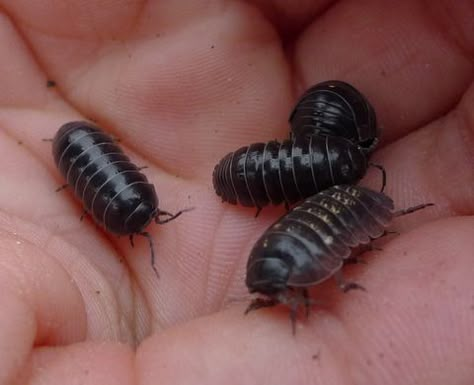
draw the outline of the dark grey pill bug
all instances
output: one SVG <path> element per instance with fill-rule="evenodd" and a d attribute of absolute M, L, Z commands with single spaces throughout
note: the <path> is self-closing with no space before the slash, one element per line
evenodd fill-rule
<path fill-rule="evenodd" d="M 53 140 L 52 150 L 55 163 L 61 174 L 66 180 L 67 184 L 61 187 L 70 187 L 76 196 L 83 204 L 85 213 L 90 213 L 97 224 L 104 228 L 106 232 L 119 236 L 128 235 L 133 247 L 133 235 L 140 235 L 148 238 L 151 254 L 151 263 L 154 271 L 158 275 L 155 265 L 155 257 L 152 237 L 145 230 L 152 220 L 159 224 L 163 224 L 172 220 L 182 214 L 185 210 L 172 214 L 158 208 L 158 198 L 154 187 L 136 165 L 132 163 L 112 137 L 96 126 L 86 121 L 75 121 L 67 123 L 60 127 Z"/>
<path fill-rule="evenodd" d="M 281 142 L 273 141 L 265 143 L 255 143 L 228 154 L 216 165 L 213 174 L 213 183 L 216 194 L 221 197 L 224 202 L 257 208 L 257 215 L 260 209 L 270 204 L 277 205 L 283 203 L 288 206 L 317 193 L 333 185 L 340 184 L 353 184 L 360 180 L 366 173 L 368 165 L 365 153 L 360 147 L 343 138 L 320 135 L 302 136 Z"/>
<path fill-rule="evenodd" d="M 251 251 L 247 265 L 246 284 L 250 292 L 263 294 L 266 298 L 257 298 L 248 307 L 246 313 L 259 308 L 272 306 L 282 303 L 290 306 L 290 315 L 294 332 L 297 309 L 299 305 L 305 305 L 308 312 L 311 301 L 308 295 L 308 288 L 318 284 L 330 277 L 335 277 L 338 286 L 344 291 L 352 289 L 364 289 L 358 283 L 344 281 L 341 269 L 344 263 L 358 261 L 352 254 L 352 250 L 361 245 L 365 245 L 386 234 L 385 229 L 393 218 L 411 213 L 432 205 L 431 203 L 419 205 L 395 212 L 392 199 L 383 193 L 358 186 L 340 185 L 332 187 L 306 199 L 269 227 L 256 243 Z"/>
<path fill-rule="evenodd" d="M 337 80 L 329 80 L 315 85 L 308 89 L 300 98 L 296 104 L 289 118 L 291 129 L 292 137 L 297 136 L 319 134 L 336 136 L 345 138 L 358 145 L 368 153 L 374 150 L 378 142 L 378 133 L 376 117 L 374 109 L 365 96 L 353 86 L 345 82 Z"/>

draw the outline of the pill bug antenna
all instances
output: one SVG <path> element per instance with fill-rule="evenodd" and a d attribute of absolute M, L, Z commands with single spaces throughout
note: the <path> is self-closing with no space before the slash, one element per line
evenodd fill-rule
<path fill-rule="evenodd" d="M 251 302 L 246 309 L 244 313 L 246 316 L 249 312 L 257 310 L 261 308 L 271 307 L 275 306 L 279 304 L 279 301 L 275 298 L 256 298 L 251 301 Z"/>
<path fill-rule="evenodd" d="M 153 240 L 151 236 L 148 232 L 139 232 L 141 233 L 131 234 L 129 236 L 129 240 L 132 247 L 133 249 L 134 247 L 134 235 L 140 235 L 144 237 L 148 240 L 150 250 L 151 260 L 151 265 L 157 278 L 159 278 L 159 274 L 156 268 L 155 261 L 154 244 Z"/>
<path fill-rule="evenodd" d="M 380 192 L 383 192 L 386 186 L 386 172 L 385 168 L 381 165 L 373 163 L 369 163 L 369 166 L 376 168 L 380 170 L 382 175 L 382 186 Z"/>
<path fill-rule="evenodd" d="M 174 214 L 168 212 L 163 210 L 158 210 L 155 216 L 154 217 L 155 223 L 160 224 L 164 224 L 169 222 L 175 219 L 185 212 L 188 212 L 194 210 L 194 207 L 189 207 L 191 208 L 186 208 L 181 210 Z M 160 216 L 164 216 L 168 218 L 160 219 Z"/>
<path fill-rule="evenodd" d="M 151 264 L 152 268 L 154 271 L 157 278 L 159 278 L 159 274 L 156 268 L 155 261 L 154 244 L 153 240 L 151 236 L 148 232 L 142 232 L 138 234 L 144 237 L 148 240 L 151 256 Z M 133 248 L 133 235 L 130 235 L 130 241 Z"/>
<path fill-rule="evenodd" d="M 427 207 L 434 206 L 434 203 L 428 203 L 424 204 L 421 204 L 407 208 L 399 210 L 393 213 L 393 216 L 396 217 L 403 216 L 423 209 Z"/>

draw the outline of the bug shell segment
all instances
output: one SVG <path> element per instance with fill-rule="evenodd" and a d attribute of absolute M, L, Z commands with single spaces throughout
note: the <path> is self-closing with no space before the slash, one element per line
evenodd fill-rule
<path fill-rule="evenodd" d="M 362 187 L 339 184 L 308 198 L 270 226 L 255 244 L 248 258 L 246 284 L 250 292 L 258 292 L 266 295 L 273 296 L 290 288 L 303 288 L 315 285 L 327 279 L 342 267 L 344 260 L 351 255 L 351 249 L 383 235 L 385 226 L 393 219 L 393 201 L 384 194 Z"/>
<path fill-rule="evenodd" d="M 153 185 L 149 183 L 145 175 L 141 173 L 109 135 L 97 127 L 88 122 L 82 121 L 75 121 L 63 125 L 56 134 L 53 140 L 53 156 L 58 169 L 83 205 L 86 212 L 91 213 L 95 222 L 104 227 L 106 231 L 118 235 L 128 235 L 142 232 L 156 215 L 158 208 L 158 198 Z"/>
<path fill-rule="evenodd" d="M 343 137 L 360 146 L 368 152 L 373 152 L 378 142 L 378 131 L 375 111 L 365 96 L 354 87 L 348 83 L 336 80 L 331 80 L 314 85 L 304 93 L 296 104 L 289 118 L 289 122 L 291 126 L 292 136 L 320 134 Z"/>

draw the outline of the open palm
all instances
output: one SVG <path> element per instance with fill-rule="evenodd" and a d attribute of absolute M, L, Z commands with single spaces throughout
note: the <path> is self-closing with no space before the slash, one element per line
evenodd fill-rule
<path fill-rule="evenodd" d="M 304 1 L 297 5 L 281 1 L 228 2 L 102 1 L 51 1 L 3 0 L 0 24 L 0 146 L 2 154 L 0 200 L 0 384 L 46 383 L 261 384 L 471 384 L 474 377 L 474 257 L 474 167 L 473 7 L 470 2 L 401 3 Z M 309 320 L 300 319 L 294 338 L 285 307 L 262 310 L 242 316 L 250 298 L 244 285 L 246 259 L 253 243 L 270 223 L 283 213 L 283 208 L 265 208 L 257 219 L 254 210 L 221 203 L 211 187 L 212 168 L 224 154 L 249 143 L 289 137 L 287 118 L 296 97 L 308 86 L 327 79 L 347 80 L 361 90 L 375 106 L 382 129 L 382 142 L 374 157 L 388 172 L 387 192 L 399 208 L 432 201 L 436 206 L 394 222 L 393 228 L 401 233 L 382 242 L 382 250 L 366 254 L 367 265 L 346 268 L 346 275 L 365 286 L 367 292 L 340 293 L 331 280 L 313 289 L 311 295 L 322 304 L 314 307 Z M 120 139 L 122 146 L 155 185 L 162 209 L 172 212 L 189 207 L 196 207 L 169 224 L 147 228 L 155 240 L 159 281 L 151 269 L 147 241 L 137 238 L 133 250 L 126 239 L 118 239 L 97 228 L 89 217 L 80 223 L 81 207 L 69 191 L 53 192 L 63 181 L 54 166 L 50 143 L 45 143 L 65 121 L 91 119 Z M 377 189 L 381 182 L 372 172 L 363 183 Z M 56 87 L 46 87 L 47 79 L 56 81 Z"/>

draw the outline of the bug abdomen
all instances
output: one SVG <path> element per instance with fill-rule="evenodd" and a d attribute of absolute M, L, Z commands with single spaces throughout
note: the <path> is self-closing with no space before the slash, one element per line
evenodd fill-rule
<path fill-rule="evenodd" d="M 365 174 L 367 167 L 366 157 L 359 147 L 345 139 L 329 136 L 315 136 L 300 136 L 291 141 L 258 143 L 245 147 L 227 155 L 216 165 L 213 175 L 213 182 L 216 193 L 225 201 L 233 204 L 261 208 L 271 203 L 277 205 L 283 202 L 289 205 L 314 194 L 336 184 L 356 183 Z"/>

